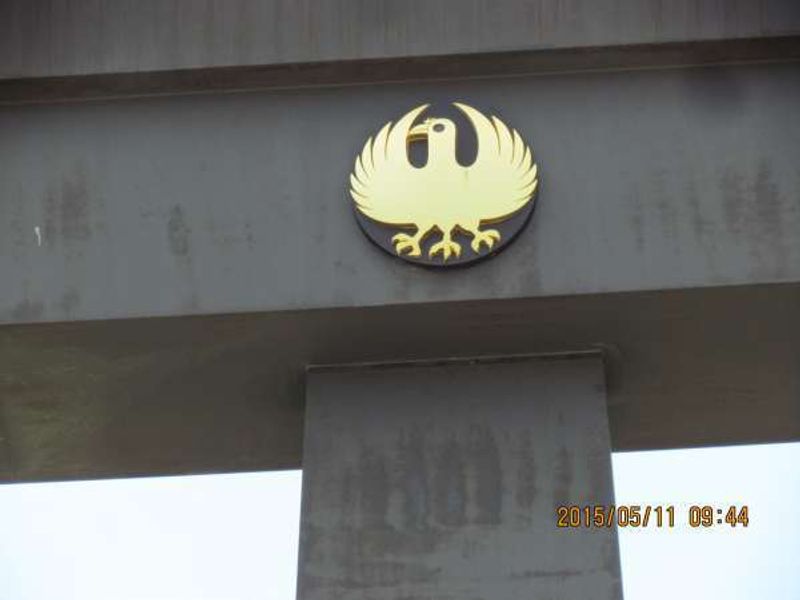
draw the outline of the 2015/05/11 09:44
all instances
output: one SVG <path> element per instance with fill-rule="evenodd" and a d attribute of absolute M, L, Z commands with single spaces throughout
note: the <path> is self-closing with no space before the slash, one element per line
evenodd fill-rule
<path fill-rule="evenodd" d="M 622 527 L 638 527 L 675 528 L 675 505 L 588 505 L 584 506 L 572 505 L 561 505 L 556 508 L 557 528 L 597 528 L 617 526 Z M 749 508 L 746 504 L 739 507 L 732 505 L 726 508 L 723 515 L 723 509 L 708 505 L 691 505 L 688 511 L 688 526 L 695 528 L 701 527 L 705 528 L 724 524 L 734 527 L 738 526 L 747 527 L 749 523 Z"/>

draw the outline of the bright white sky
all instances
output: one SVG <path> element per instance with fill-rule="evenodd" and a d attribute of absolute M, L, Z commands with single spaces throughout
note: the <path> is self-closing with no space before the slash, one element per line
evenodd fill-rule
<path fill-rule="evenodd" d="M 301 477 L 299 471 L 232 475 L 0 486 L 0 600 L 294 600 Z M 720 599 L 731 600 L 800 600 L 800 444 L 775 445 L 614 454 L 613 462 L 617 504 L 675 504 L 678 526 L 674 529 L 620 530 L 620 544 L 626 600 Z M 750 524 L 747 529 L 724 526 L 694 530 L 683 524 L 690 504 L 750 505 Z"/>

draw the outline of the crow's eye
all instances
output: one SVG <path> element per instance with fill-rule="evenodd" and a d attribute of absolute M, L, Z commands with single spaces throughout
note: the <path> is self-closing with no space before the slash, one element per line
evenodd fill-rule
<path fill-rule="evenodd" d="M 443 124 L 439 123 L 438 123 L 433 126 L 433 131 L 436 132 L 440 132 L 444 131 L 445 127 Z"/>

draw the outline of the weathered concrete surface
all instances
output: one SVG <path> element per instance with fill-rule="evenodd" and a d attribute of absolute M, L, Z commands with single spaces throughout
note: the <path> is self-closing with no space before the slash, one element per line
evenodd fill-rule
<path fill-rule="evenodd" d="M 561 529 L 556 526 L 558 505 L 613 505 L 611 462 L 601 357 L 596 357 L 411 367 L 398 365 L 341 371 L 312 371 L 308 374 L 298 586 L 298 600 L 372 600 L 466 598 L 478 600 L 517 600 L 524 598 L 622 600 L 616 528 Z"/>
<path fill-rule="evenodd" d="M 655 0 L 415 0 L 411 1 L 341 0 L 118 0 L 111 5 L 91 1 L 37 0 L 6 0 L 0 4 L 0 79 L 179 69 L 469 53 L 498 51 L 585 47 L 779 36 L 800 33 L 800 9 L 794 0 L 685 0 L 666 2 Z"/>
<path fill-rule="evenodd" d="M 609 72 L 596 69 L 796 58 L 800 5 L 789 0 L 674 2 L 506 1 L 360 2 L 117 2 L 114 11 L 96 2 L 0 2 L 0 100 L 39 101 L 41 106 L 0 106 L 0 481 L 13 481 L 298 467 L 301 463 L 303 370 L 308 363 L 389 360 L 606 348 L 612 440 L 615 450 L 800 439 L 800 170 L 800 122 L 796 117 L 800 85 L 798 63 Z M 348 210 L 347 173 L 366 136 L 417 102 L 456 99 L 498 112 L 533 142 L 542 171 L 542 189 L 532 225 L 502 257 L 472 269 L 444 274 L 411 268 L 377 252 L 361 235 Z M 46 102 L 88 93 L 133 95 L 170 89 L 198 90 L 267 86 L 272 91 L 63 104 Z"/>
<path fill-rule="evenodd" d="M 0 322 L 10 323 L 257 311 L 512 298 L 687 287 L 800 281 L 800 178 L 796 158 L 800 150 L 800 120 L 795 118 L 800 90 L 800 63 L 585 74 L 163 98 L 0 109 Z M 476 268 L 443 274 L 409 267 L 375 250 L 355 225 L 346 191 L 352 161 L 365 139 L 387 121 L 423 101 L 448 102 L 460 98 L 488 111 L 497 111 L 532 143 L 541 169 L 541 189 L 532 224 L 503 255 Z"/>
<path fill-rule="evenodd" d="M 614 450 L 626 450 L 800 440 L 800 287 L 796 284 L 474 302 L 403 305 L 355 309 L 310 310 L 240 315 L 41 324 L 0 328 L 0 427 L 5 424 L 6 444 L 0 443 L 0 481 L 22 481 L 299 468 L 301 464 L 305 365 L 325 363 L 350 363 L 508 354 L 545 353 L 596 348 L 604 349 L 608 387 L 608 409 Z"/>
<path fill-rule="evenodd" d="M 0 79 L 0 105 L 40 104 L 161 95 L 306 88 L 355 85 L 379 85 L 391 82 L 416 82 L 493 77 L 544 75 L 553 73 L 672 68 L 680 66 L 731 65 L 759 62 L 788 62 L 800 60 L 800 35 L 783 37 L 728 39 L 693 42 L 540 50 L 531 50 L 347 61 L 219 67 L 149 72 L 131 72 L 59 77 L 42 77 L 19 79 Z"/>

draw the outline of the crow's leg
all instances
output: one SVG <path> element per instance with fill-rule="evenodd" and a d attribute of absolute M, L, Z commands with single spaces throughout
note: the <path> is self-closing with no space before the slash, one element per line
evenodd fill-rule
<path fill-rule="evenodd" d="M 444 230 L 442 236 L 442 240 L 432 245 L 429 251 L 429 257 L 432 257 L 441 252 L 444 261 L 448 260 L 453 253 L 457 257 L 459 257 L 461 253 L 461 246 L 456 242 L 451 239 L 451 235 L 453 227 L 451 227 Z"/>
<path fill-rule="evenodd" d="M 421 251 L 420 244 L 424 238 L 433 227 L 429 224 L 419 224 L 417 230 L 413 236 L 403 233 L 399 233 L 393 236 L 391 241 L 395 244 L 395 252 L 400 255 L 407 251 L 408 256 L 417 257 L 421 255 Z"/>
<path fill-rule="evenodd" d="M 478 222 L 466 227 L 461 227 L 474 237 L 471 242 L 471 247 L 475 253 L 480 253 L 481 245 L 484 242 L 489 250 L 494 246 L 495 242 L 499 241 L 501 237 L 499 231 L 492 229 L 479 230 L 480 226 Z"/>

